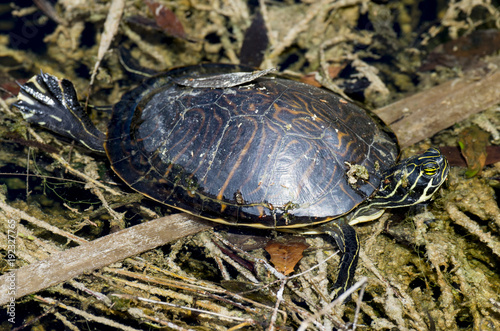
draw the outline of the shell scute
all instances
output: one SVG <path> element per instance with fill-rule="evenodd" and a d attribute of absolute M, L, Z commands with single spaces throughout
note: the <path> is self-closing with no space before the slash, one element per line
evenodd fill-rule
<path fill-rule="evenodd" d="M 116 173 L 133 188 L 156 200 L 191 213 L 217 221 L 266 227 L 301 226 L 333 219 L 350 211 L 371 195 L 378 186 L 380 173 L 395 163 L 398 151 L 396 142 L 386 127 L 364 110 L 350 103 L 343 102 L 336 94 L 297 82 L 278 78 L 260 78 L 244 85 L 224 88 L 197 88 L 181 86 L 169 81 L 168 74 L 159 78 L 154 78 L 125 96 L 115 108 L 108 130 L 106 150 Z M 346 182 L 347 162 L 365 166 L 370 174 L 369 180 L 354 187 Z"/>

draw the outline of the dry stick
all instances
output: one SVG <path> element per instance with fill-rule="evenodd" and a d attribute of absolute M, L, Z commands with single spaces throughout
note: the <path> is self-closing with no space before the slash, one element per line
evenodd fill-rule
<path fill-rule="evenodd" d="M 34 225 L 45 229 L 53 233 L 61 236 L 80 244 L 84 244 L 88 241 L 86 240 L 66 231 L 60 229 L 46 222 L 40 220 L 28 214 L 21 210 L 12 207 L 6 203 L 0 200 L 0 212 L 5 213 L 6 218 L 17 219 L 23 219 Z"/>
<path fill-rule="evenodd" d="M 330 311 L 337 305 L 339 305 L 343 302 L 353 293 L 360 287 L 366 286 L 368 280 L 367 277 L 362 277 L 359 281 L 354 284 L 347 290 L 337 298 L 310 317 L 303 321 L 297 331 L 305 331 L 309 325 L 315 320 L 318 320 L 321 316 L 325 315 Z"/>
<path fill-rule="evenodd" d="M 463 227 L 468 231 L 479 238 L 479 240 L 485 243 L 492 251 L 497 257 L 500 257 L 500 241 L 495 240 L 496 235 L 484 231 L 479 224 L 470 219 L 470 218 L 455 205 L 449 202 L 445 204 L 445 208 L 451 218 L 453 222 Z"/>
<path fill-rule="evenodd" d="M 92 321 L 99 323 L 103 325 L 109 326 L 119 330 L 130 331 L 137 331 L 141 330 L 120 323 L 108 318 L 101 316 L 96 316 L 90 313 L 65 304 L 57 301 L 51 298 L 35 296 L 36 299 L 49 305 L 56 306 L 65 310 L 70 311 L 76 315 L 85 318 L 85 320 Z"/>
<path fill-rule="evenodd" d="M 283 53 L 284 50 L 297 40 L 297 36 L 308 28 L 310 22 L 320 11 L 324 9 L 328 2 L 331 2 L 331 0 L 323 0 L 315 4 L 311 5 L 301 21 L 296 24 L 282 39 L 278 44 L 274 45 L 273 49 L 270 53 L 268 58 L 271 59 L 276 58 Z"/>
<path fill-rule="evenodd" d="M 276 300 L 277 298 L 275 305 L 268 330 L 270 331 L 274 331 L 276 329 L 275 325 L 277 318 L 280 304 L 284 301 L 283 294 L 285 287 L 286 283 L 286 279 L 282 279 L 280 282 L 280 287 L 277 293 L 276 294 Z"/>
<path fill-rule="evenodd" d="M 81 178 L 87 182 L 90 182 L 96 186 L 103 189 L 109 193 L 119 196 L 121 193 L 107 186 L 95 179 L 75 169 L 70 165 L 68 161 L 67 161 L 59 155 L 55 153 L 50 153 L 51 157 L 58 161 L 64 168 L 74 175 Z M 28 126 L 27 129 L 30 134 L 40 143 L 45 144 L 43 140 L 32 128 Z"/>
<path fill-rule="evenodd" d="M 412 318 L 414 318 L 413 328 L 417 330 L 424 330 L 425 323 L 421 317 L 421 316 L 417 314 L 416 309 L 417 304 L 414 301 L 403 289 L 390 280 L 384 277 L 380 272 L 378 268 L 372 260 L 368 257 L 362 248 L 360 251 L 360 259 L 363 266 L 376 276 L 376 277 L 385 288 L 386 293 L 393 288 L 395 289 L 394 293 L 395 292 L 399 300 L 403 305 L 405 309 Z"/>
<path fill-rule="evenodd" d="M 108 50 L 114 37 L 117 33 L 122 14 L 124 10 L 125 4 L 125 0 L 112 0 L 104 26 L 104 31 L 101 36 L 101 40 L 99 46 L 97 60 L 93 69 L 89 86 L 89 90 L 92 85 L 94 81 L 97 71 L 102 60 L 105 54 Z"/>
<path fill-rule="evenodd" d="M 15 116 L 13 112 L 10 109 L 6 101 L 1 98 L 0 99 L 0 108 L 9 116 Z"/>
<path fill-rule="evenodd" d="M 183 310 L 185 310 L 199 314 L 204 314 L 217 317 L 217 318 L 226 320 L 230 321 L 247 322 L 253 323 L 253 320 L 247 319 L 242 317 L 232 316 L 225 315 L 221 313 L 202 309 L 195 308 L 162 301 L 140 297 L 134 297 L 136 300 L 156 305 L 160 305 L 177 308 Z M 113 294 L 113 296 L 118 297 L 124 297 L 119 294 Z"/>
<path fill-rule="evenodd" d="M 186 214 L 177 214 L 147 222 L 126 229 L 53 255 L 46 259 L 10 272 L 0 277 L 0 306 L 8 303 L 11 298 L 8 294 L 10 282 L 14 279 L 17 287 L 15 295 L 16 299 L 60 283 L 87 272 L 103 267 L 131 256 L 139 254 L 183 237 L 211 228 L 210 223 Z"/>
<path fill-rule="evenodd" d="M 452 80 L 418 93 L 375 111 L 378 116 L 393 129 L 399 140 L 401 147 L 406 147 L 432 136 L 438 132 L 459 122 L 476 113 L 500 103 L 500 69 L 496 69 L 484 75 L 484 67 L 478 72 L 471 71 L 464 73 L 464 77 Z M 500 57 L 491 61 L 500 63 Z"/>

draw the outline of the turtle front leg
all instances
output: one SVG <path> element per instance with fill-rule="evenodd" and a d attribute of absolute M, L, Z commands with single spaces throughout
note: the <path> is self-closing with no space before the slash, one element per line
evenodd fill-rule
<path fill-rule="evenodd" d="M 333 286 L 333 290 L 335 291 L 335 299 L 343 293 L 352 285 L 359 256 L 359 239 L 354 228 L 347 224 L 338 224 L 333 222 L 323 227 L 323 232 L 333 238 L 342 253 L 342 256 L 340 262 L 340 267 L 336 282 Z"/>
<path fill-rule="evenodd" d="M 77 94 L 72 83 L 66 79 L 60 80 L 53 76 L 45 73 L 42 73 L 31 78 L 26 84 L 22 85 L 18 97 L 18 101 L 12 104 L 20 110 L 25 120 L 31 123 L 35 123 L 59 134 L 76 140 L 95 151 L 104 152 L 103 146 L 105 135 L 96 128 L 79 102 L 77 98 Z"/>

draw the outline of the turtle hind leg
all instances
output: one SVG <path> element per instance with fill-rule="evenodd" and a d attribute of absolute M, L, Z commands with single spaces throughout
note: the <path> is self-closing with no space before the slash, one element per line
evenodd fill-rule
<path fill-rule="evenodd" d="M 52 131 L 67 137 L 77 140 L 89 148 L 96 151 L 104 152 L 103 146 L 105 135 L 96 128 L 91 121 L 88 115 L 78 101 L 76 92 L 72 83 L 66 79 L 60 80 L 53 76 L 45 73 L 42 73 L 31 78 L 26 84 L 22 85 L 18 97 L 18 101 L 12 104 L 19 109 L 26 121 L 40 125 Z"/>
<path fill-rule="evenodd" d="M 352 285 L 359 257 L 359 239 L 354 228 L 347 224 L 341 224 L 331 223 L 324 227 L 324 233 L 327 234 L 334 239 L 342 254 L 340 262 L 340 267 L 336 281 L 333 286 L 333 290 L 335 291 L 335 299 L 343 293 Z M 349 297 L 346 301 L 347 301 L 351 298 Z"/>

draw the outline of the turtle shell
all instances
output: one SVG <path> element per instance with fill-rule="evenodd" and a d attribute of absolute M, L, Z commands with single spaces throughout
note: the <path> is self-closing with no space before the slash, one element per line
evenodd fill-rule
<path fill-rule="evenodd" d="M 346 214 L 368 198 L 378 189 L 383 171 L 394 165 L 398 154 L 397 142 L 392 132 L 373 114 L 329 91 L 291 80 L 266 76 L 232 87 L 194 87 L 179 85 L 178 79 L 197 79 L 223 73 L 242 72 L 242 67 L 229 65 L 204 65 L 176 69 L 148 80 L 123 96 L 122 100 L 115 106 L 108 130 L 105 148 L 113 169 L 132 188 L 162 203 L 198 216 L 219 222 L 267 228 L 296 227 L 325 222 Z M 354 177 L 354 181 L 348 182 L 348 171 L 354 165 L 362 166 L 369 175 L 366 179 Z"/>

